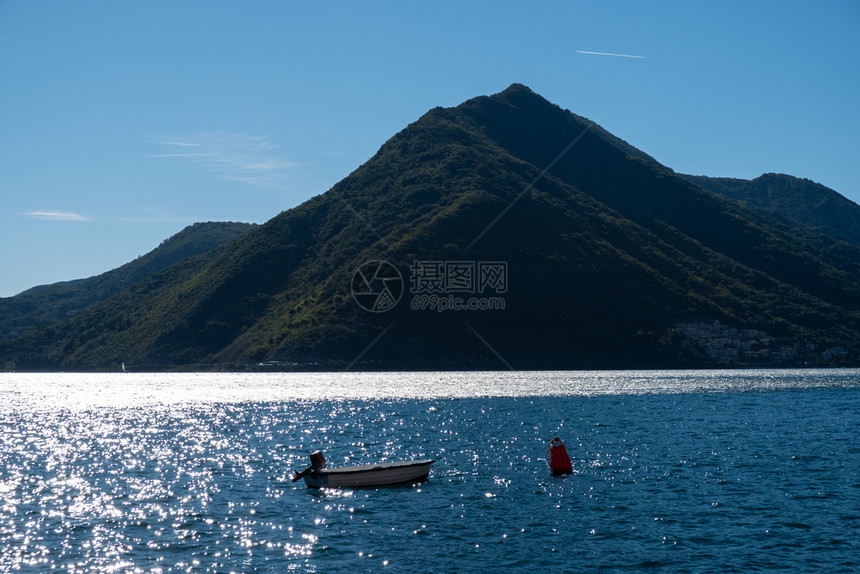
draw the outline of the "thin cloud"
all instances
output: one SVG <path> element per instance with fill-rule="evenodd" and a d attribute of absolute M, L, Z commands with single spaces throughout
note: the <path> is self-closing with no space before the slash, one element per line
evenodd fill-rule
<path fill-rule="evenodd" d="M 48 210 L 36 210 L 38 211 L 26 212 L 22 214 L 34 219 L 57 221 L 93 221 L 93 219 L 77 213 Z"/>
<path fill-rule="evenodd" d="M 610 56 L 637 59 L 651 59 L 647 56 L 615 53 L 603 52 L 591 51 L 577 50 L 576 53 L 588 55 Z"/>
<path fill-rule="evenodd" d="M 201 152 L 197 153 L 173 153 L 151 154 L 146 157 L 153 158 L 183 158 L 206 157 L 213 157 L 217 154 L 205 152 Z"/>
<path fill-rule="evenodd" d="M 155 153 L 149 154 L 149 158 L 161 159 L 170 158 L 188 162 L 192 166 L 212 173 L 222 178 L 257 187 L 272 188 L 283 187 L 292 176 L 292 170 L 298 163 L 285 160 L 279 145 L 264 137 L 244 133 L 217 132 L 200 134 L 184 137 L 178 137 L 152 143 L 168 148 Z M 195 148 L 194 151 L 178 151 L 176 148 Z"/>
<path fill-rule="evenodd" d="M 198 147 L 202 144 L 195 143 L 176 141 L 166 141 L 164 142 L 156 142 L 165 145 L 174 146 L 189 147 Z"/>

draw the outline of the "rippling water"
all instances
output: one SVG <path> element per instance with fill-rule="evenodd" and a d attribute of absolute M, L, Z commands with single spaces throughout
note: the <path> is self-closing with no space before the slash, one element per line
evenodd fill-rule
<path fill-rule="evenodd" d="M 822 371 L 573 372 L 541 373 L 252 374 L 0 375 L 0 571 L 149 572 L 415 571 L 427 572 L 541 569 L 577 572 L 741 572 L 760 571 L 857 572 L 860 563 L 860 370 Z M 392 488 L 312 490 L 288 480 L 291 470 L 306 467 L 308 452 L 322 448 L 332 466 L 416 458 L 437 459 L 427 483 Z M 575 474 L 553 479 L 544 458 L 547 441 L 557 434 L 566 439 Z"/>

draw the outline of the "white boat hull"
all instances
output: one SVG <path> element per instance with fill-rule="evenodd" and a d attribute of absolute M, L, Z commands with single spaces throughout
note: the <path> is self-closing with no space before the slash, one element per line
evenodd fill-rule
<path fill-rule="evenodd" d="M 302 477 L 308 487 L 318 488 L 327 487 L 369 487 L 390 485 L 423 480 L 427 477 L 434 460 L 417 460 L 387 463 L 383 463 L 323 470 L 313 470 Z"/>

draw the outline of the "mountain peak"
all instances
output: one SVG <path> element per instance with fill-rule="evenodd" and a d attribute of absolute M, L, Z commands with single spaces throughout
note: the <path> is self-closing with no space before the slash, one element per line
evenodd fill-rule
<path fill-rule="evenodd" d="M 514 82 L 507 88 L 498 94 L 499 95 L 531 94 L 539 97 L 541 97 L 537 94 L 527 86 Z"/>
<path fill-rule="evenodd" d="M 546 106 L 558 110 L 562 110 L 557 105 L 553 104 L 540 95 L 521 83 L 513 83 L 503 91 L 488 97 L 489 100 L 501 101 L 513 106 L 525 109 L 536 106 Z"/>
<path fill-rule="evenodd" d="M 501 102 L 535 116 L 544 118 L 548 121 L 564 124 L 573 120 L 587 125 L 593 123 L 586 119 L 558 106 L 523 84 L 514 83 L 501 92 L 490 96 L 489 100 Z"/>

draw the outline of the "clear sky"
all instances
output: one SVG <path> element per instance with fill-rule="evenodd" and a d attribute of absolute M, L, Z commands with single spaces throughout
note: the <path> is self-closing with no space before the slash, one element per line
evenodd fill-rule
<path fill-rule="evenodd" d="M 860 203 L 860 4 L 857 0 L 789 1 L 551 1 L 534 3 L 490 1 L 303 2 L 59 1 L 0 0 L 0 296 L 9 296 L 35 285 L 92 276 L 135 259 L 189 224 L 200 221 L 264 221 L 324 191 L 371 157 L 387 139 L 434 106 L 453 106 L 473 96 L 496 93 L 519 81 L 558 105 L 593 120 L 680 173 L 746 178 L 774 171 L 813 179 Z"/>

